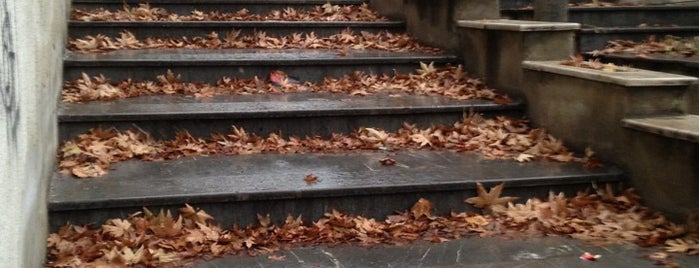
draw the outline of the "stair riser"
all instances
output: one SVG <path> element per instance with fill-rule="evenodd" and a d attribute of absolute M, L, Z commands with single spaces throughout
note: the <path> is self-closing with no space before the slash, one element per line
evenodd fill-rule
<path fill-rule="evenodd" d="M 347 29 L 351 30 L 356 34 L 363 31 L 374 33 L 382 31 L 397 32 L 401 32 L 405 29 L 403 23 L 397 22 L 365 24 L 367 23 L 353 23 L 341 24 L 339 23 L 319 25 L 320 24 L 303 26 L 291 24 L 273 23 L 207 23 L 203 24 L 183 23 L 100 23 L 93 24 L 89 23 L 79 23 L 71 22 L 69 33 L 71 38 L 83 38 L 84 36 L 102 34 L 109 36 L 118 36 L 124 30 L 129 31 L 139 38 L 153 37 L 158 38 L 180 38 L 184 36 L 189 38 L 206 36 L 212 32 L 216 32 L 222 35 L 232 30 L 241 30 L 240 35 L 251 35 L 261 31 L 266 32 L 268 36 L 276 36 L 289 35 L 295 33 L 308 33 L 313 32 L 319 37 L 325 37 L 339 33 Z"/>
<path fill-rule="evenodd" d="M 452 211 L 458 212 L 465 211 L 474 211 L 474 208 L 462 201 L 474 195 L 475 191 L 473 182 L 467 185 L 451 185 L 445 186 L 439 191 L 417 191 L 409 188 L 401 189 L 386 189 L 384 193 L 380 193 L 367 195 L 367 191 L 361 189 L 355 190 L 349 196 L 306 198 L 295 197 L 293 193 L 289 193 L 287 199 L 265 200 L 229 200 L 218 202 L 204 202 L 196 200 L 190 200 L 186 202 L 196 208 L 200 208 L 216 218 L 217 222 L 223 227 L 229 227 L 235 224 L 243 226 L 257 223 L 257 214 L 265 215 L 269 214 L 274 223 L 282 223 L 287 215 L 302 215 L 305 220 L 317 220 L 325 213 L 329 212 L 333 209 L 354 215 L 361 215 L 382 220 L 398 211 L 408 211 L 414 203 L 421 198 L 425 198 L 431 201 L 435 207 L 435 215 L 445 215 Z M 78 224 L 84 224 L 93 223 L 98 225 L 111 218 L 126 218 L 131 214 L 141 210 L 145 207 L 154 212 L 164 209 L 175 212 L 185 204 L 171 204 L 166 200 L 149 200 L 141 202 L 135 202 L 133 206 L 114 208 L 60 211 L 50 209 L 50 225 L 51 231 L 55 231 L 67 222 Z M 620 178 L 608 177 L 573 179 L 563 184 L 559 182 L 554 185 L 546 184 L 539 185 L 529 182 L 522 183 L 506 181 L 506 188 L 502 196 L 516 196 L 523 200 L 532 197 L 547 198 L 549 191 L 560 192 L 565 192 L 567 196 L 574 196 L 576 192 L 590 188 L 590 181 L 605 182 L 618 182 Z M 240 199 L 251 198 L 247 196 Z"/>
<path fill-rule="evenodd" d="M 662 31 L 644 31 L 624 32 L 606 33 L 580 32 L 578 35 L 578 40 L 579 50 L 583 52 L 587 52 L 599 49 L 605 48 L 608 42 L 612 40 L 630 40 L 639 42 L 647 39 L 650 35 L 654 35 L 659 38 L 669 35 L 681 37 L 689 37 L 696 36 L 698 32 L 684 29 L 670 30 L 663 29 Z"/>
<path fill-rule="evenodd" d="M 310 1 L 237 1 L 211 0 L 204 1 L 196 0 L 182 1 L 160 0 L 152 0 L 148 1 L 136 0 L 129 0 L 125 1 L 119 0 L 98 0 L 90 1 L 82 0 L 73 2 L 72 8 L 89 9 L 104 8 L 110 10 L 122 10 L 124 1 L 132 7 L 136 7 L 139 4 L 147 2 L 153 7 L 163 8 L 171 12 L 185 15 L 190 14 L 193 10 L 197 10 L 205 12 L 215 11 L 222 12 L 235 12 L 244 8 L 255 14 L 266 14 L 273 10 L 282 10 L 288 7 L 292 7 L 298 10 L 313 10 L 316 6 L 326 4 L 329 1 L 320 1 L 316 0 Z M 349 0 L 334 0 L 329 2 L 340 5 L 352 5 L 361 4 L 363 1 Z"/>
<path fill-rule="evenodd" d="M 59 141 L 65 141 L 85 133 L 90 129 L 99 126 L 105 128 L 114 127 L 120 130 L 134 129 L 136 126 L 144 131 L 151 133 L 153 137 L 171 139 L 178 131 L 187 130 L 195 137 L 208 137 L 212 134 L 219 133 L 226 134 L 231 132 L 231 126 L 243 127 L 247 132 L 265 136 L 270 133 L 282 133 L 286 136 L 294 135 L 300 137 L 320 135 L 327 137 L 334 133 L 351 133 L 361 127 L 373 127 L 393 131 L 401 128 L 403 122 L 414 123 L 423 128 L 438 124 L 450 125 L 462 119 L 465 113 L 470 111 L 466 109 L 441 109 L 442 111 L 423 113 L 407 109 L 402 111 L 393 111 L 397 114 L 369 114 L 363 113 L 359 115 L 331 116 L 327 115 L 306 117 L 290 116 L 271 118 L 214 119 L 194 118 L 187 120 L 109 121 L 93 122 L 62 122 L 59 126 Z M 521 117 L 523 113 L 519 110 L 514 109 L 510 110 L 497 111 L 497 115 Z M 479 112 L 478 108 L 473 110 Z"/>
<path fill-rule="evenodd" d="M 96 61 L 85 64 L 66 61 L 64 67 L 64 80 L 71 81 L 80 78 L 83 72 L 91 76 L 103 74 L 112 81 L 120 81 L 130 78 L 134 80 L 151 80 L 160 75 L 165 74 L 168 70 L 181 75 L 183 81 L 202 82 L 214 83 L 222 77 L 251 78 L 256 76 L 263 79 L 273 70 L 281 70 L 303 81 L 320 81 L 326 77 L 340 77 L 358 70 L 368 74 L 392 74 L 396 70 L 402 73 L 409 73 L 414 71 L 422 59 L 416 59 L 407 59 L 401 62 L 388 62 L 383 59 L 370 60 L 355 64 L 350 63 L 344 64 L 336 64 L 326 61 L 315 64 L 311 62 L 301 65 L 293 61 L 259 62 L 250 61 L 243 64 L 226 60 L 203 62 L 167 62 L 102 62 Z M 453 63 L 453 60 L 445 60 L 425 58 L 421 61 L 428 62 L 433 61 L 437 64 Z"/>
<path fill-rule="evenodd" d="M 668 8 L 664 7 L 648 8 L 632 8 L 617 7 L 613 8 L 573 8 L 569 9 L 569 17 L 568 21 L 580 23 L 584 25 L 591 25 L 599 27 L 626 26 L 636 26 L 643 24 L 650 26 L 657 24 L 660 26 L 684 25 L 688 26 L 693 25 L 699 25 L 699 16 L 696 15 L 699 8 L 695 7 L 690 7 Z M 528 20 L 533 19 L 533 10 L 503 10 L 502 15 L 511 19 Z"/>

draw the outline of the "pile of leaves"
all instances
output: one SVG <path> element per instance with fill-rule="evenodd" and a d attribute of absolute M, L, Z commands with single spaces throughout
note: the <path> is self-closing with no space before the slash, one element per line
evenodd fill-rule
<path fill-rule="evenodd" d="M 392 33 L 385 31 L 374 33 L 363 31 L 357 34 L 347 29 L 339 33 L 326 37 L 317 37 L 314 32 L 304 34 L 296 33 L 274 37 L 268 36 L 266 32 L 260 31 L 250 35 L 241 35 L 241 30 L 232 30 L 220 36 L 217 32 L 213 32 L 206 36 L 174 38 L 156 38 L 150 37 L 140 40 L 130 32 L 126 31 L 121 32 L 119 37 L 110 37 L 100 34 L 96 36 L 88 35 L 82 38 L 73 39 L 69 40 L 68 49 L 74 51 L 85 53 L 104 52 L 118 50 L 154 49 L 159 48 L 184 49 L 225 49 L 248 48 L 281 49 L 335 49 L 345 51 L 339 54 L 346 54 L 348 49 L 359 50 L 370 49 L 400 52 L 419 52 L 437 54 L 443 51 L 438 48 L 428 47 L 420 44 L 407 33 Z"/>
<path fill-rule="evenodd" d="M 220 78 L 216 84 L 202 83 L 182 82 L 179 76 L 171 72 L 158 76 L 156 81 L 134 81 L 129 79 L 116 83 L 110 83 L 107 78 L 101 75 L 92 78 L 83 73 L 82 78 L 67 82 L 62 91 L 62 98 L 64 102 L 104 101 L 150 95 L 185 95 L 199 97 L 211 97 L 217 95 L 237 95 L 304 92 L 349 94 L 355 96 L 363 96 L 382 93 L 388 93 L 395 97 L 400 97 L 399 93 L 404 93 L 418 95 L 441 96 L 459 100 L 474 99 L 481 99 L 492 100 L 500 104 L 506 104 L 511 102 L 509 97 L 496 93 L 479 80 L 468 76 L 461 67 L 446 66 L 435 68 L 433 63 L 429 64 L 421 63 L 421 67 L 414 73 L 403 74 L 395 72 L 393 76 L 384 74 L 379 75 L 356 72 L 337 78 L 326 77 L 322 82 L 306 82 L 302 84 L 289 80 L 287 75 L 277 70 L 275 73 L 282 73 L 283 77 L 275 81 L 266 80 L 255 77 L 251 79 L 234 79 L 226 77 Z"/>
<path fill-rule="evenodd" d="M 668 55 L 678 57 L 697 59 L 699 55 L 697 54 L 699 46 L 699 36 L 683 38 L 668 35 L 661 39 L 657 39 L 653 34 L 644 41 L 640 42 L 636 42 L 628 40 L 619 40 L 609 41 L 607 46 L 601 50 L 596 50 L 592 52 L 594 55 L 609 54 L 616 54 L 620 53 L 627 54 L 631 54 L 643 58 L 648 58 L 655 54 Z"/>
<path fill-rule="evenodd" d="M 80 178 L 97 177 L 107 174 L 111 164 L 135 158 L 147 161 L 173 159 L 184 157 L 220 154 L 225 155 L 238 155 L 264 153 L 334 153 L 361 150 L 379 150 L 384 147 L 393 150 L 420 149 L 445 149 L 459 152 L 477 151 L 490 159 L 515 159 L 521 162 L 543 159 L 562 162 L 580 162 L 592 167 L 599 166 L 591 150 L 587 150 L 586 155 L 582 157 L 577 157 L 565 147 L 561 141 L 548 134 L 542 129 L 533 129 L 529 127 L 526 120 L 503 117 L 491 118 L 484 118 L 477 114 L 472 114 L 450 126 L 435 126 L 423 129 L 410 124 L 404 123 L 402 128 L 394 132 L 389 132 L 375 128 L 361 128 L 349 134 L 334 134 L 330 137 L 315 136 L 302 138 L 294 136 L 286 138 L 280 134 L 272 133 L 265 137 L 247 133 L 244 129 L 233 126 L 230 134 L 215 134 L 207 139 L 194 137 L 185 131 L 179 132 L 173 140 L 155 140 L 147 133 L 131 130 L 121 132 L 114 129 L 94 129 L 62 144 L 59 153 L 59 168 L 65 175 L 72 174 Z"/>
<path fill-rule="evenodd" d="M 621 72 L 631 70 L 627 67 L 623 66 L 618 66 L 612 63 L 603 63 L 598 59 L 594 59 L 584 60 L 583 56 L 579 54 L 572 56 L 569 59 L 561 62 L 560 64 L 564 65 L 584 68 L 603 71 L 608 72 Z"/>
<path fill-rule="evenodd" d="M 367 4 L 339 6 L 328 3 L 321 6 L 316 6 L 311 10 L 299 10 L 289 7 L 282 10 L 273 10 L 266 14 L 251 14 L 249 10 L 245 9 L 241 9 L 235 12 L 221 12 L 217 11 L 205 12 L 194 10 L 188 15 L 181 15 L 162 8 L 152 7 L 146 3 L 133 7 L 125 4 L 122 10 L 109 11 L 102 8 L 89 10 L 83 9 L 73 9 L 71 13 L 71 20 L 80 21 L 386 21 L 387 19 L 369 8 Z"/>
<path fill-rule="evenodd" d="M 552 193 L 544 200 L 533 198 L 522 204 L 512 204 L 513 197 L 499 197 L 503 184 L 499 185 L 486 192 L 483 186 L 478 184 L 478 196 L 464 200 L 481 208 L 488 208 L 490 213 L 482 215 L 471 212 L 453 212 L 445 216 L 433 215 L 433 204 L 425 199 L 419 199 L 410 210 L 388 216 L 383 220 L 349 215 L 333 210 L 320 219 L 309 224 L 300 217 L 288 216 L 282 224 L 273 224 L 269 216 L 258 215 L 259 224 L 242 227 L 235 225 L 226 229 L 215 223 L 213 217 L 188 205 L 180 209 L 178 217 L 162 210 L 156 215 L 145 208 L 125 219 L 109 219 L 100 226 L 80 226 L 68 224 L 48 237 L 48 267 L 89 267 L 182 265 L 195 258 L 220 256 L 243 253 L 253 256 L 269 254 L 267 258 L 281 260 L 286 257 L 275 252 L 282 248 L 293 246 L 334 245 L 346 243 L 368 246 L 380 244 L 404 245 L 418 240 L 440 242 L 466 237 L 522 237 L 552 235 L 571 237 L 598 243 L 635 243 L 642 246 L 665 246 L 666 251 L 692 255 L 699 254 L 699 241 L 695 229 L 674 224 L 638 203 L 639 198 L 629 189 L 615 195 L 610 186 L 580 193 L 571 198 Z M 673 263 L 666 252 L 657 252 L 648 257 L 668 266 Z"/>

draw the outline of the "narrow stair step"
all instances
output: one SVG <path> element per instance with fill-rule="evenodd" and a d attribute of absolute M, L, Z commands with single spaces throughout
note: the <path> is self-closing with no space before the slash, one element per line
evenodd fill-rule
<path fill-rule="evenodd" d="M 249 35 L 262 31 L 273 36 L 288 35 L 294 33 L 308 33 L 312 32 L 321 37 L 333 35 L 348 29 L 356 33 L 364 31 L 375 33 L 380 31 L 399 32 L 404 30 L 405 23 L 397 21 L 374 22 L 354 21 L 187 21 L 179 22 L 157 21 L 139 21 L 135 22 L 119 21 L 103 21 L 95 22 L 69 21 L 69 33 L 71 38 L 83 38 L 84 36 L 102 34 L 109 36 L 118 36 L 120 32 L 126 30 L 140 37 L 173 38 L 205 36 L 212 32 L 225 33 L 229 31 L 240 30 L 240 35 Z"/>
<path fill-rule="evenodd" d="M 678 139 L 688 141 L 695 143 L 699 143 L 699 115 L 688 114 L 688 115 L 659 116 L 655 117 L 635 118 L 622 119 L 623 126 L 628 128 L 651 133 L 674 139 Z"/>
<path fill-rule="evenodd" d="M 378 161 L 387 156 L 387 152 L 355 152 L 344 154 L 296 154 L 290 155 L 268 154 L 255 155 L 195 157 L 159 162 L 128 161 L 114 165 L 114 170 L 104 177 L 82 180 L 55 174 L 51 182 L 49 198 L 50 225 L 52 231 L 69 221 L 73 223 L 100 223 L 109 218 L 124 218 L 145 206 L 152 210 L 177 208 L 186 203 L 205 210 L 225 226 L 235 223 L 243 225 L 257 221 L 257 214 L 270 214 L 273 220 L 281 221 L 288 215 L 302 215 L 306 219 L 316 219 L 332 209 L 378 218 L 409 207 L 422 196 L 437 204 L 437 213 L 445 213 L 451 210 L 464 211 L 470 208 L 462 200 L 475 194 L 475 182 L 483 182 L 487 187 L 502 182 L 507 183 L 503 194 L 525 198 L 533 196 L 546 196 L 549 190 L 573 192 L 589 187 L 592 182 L 603 183 L 620 181 L 622 173 L 617 167 L 606 167 L 590 170 L 577 163 L 558 163 L 542 161 L 521 163 L 511 160 L 487 160 L 477 153 L 461 153 L 422 150 L 418 151 L 397 151 L 389 156 L 399 164 L 385 167 Z M 303 179 L 309 174 L 317 176 L 319 181 L 308 185 Z"/>
<path fill-rule="evenodd" d="M 244 8 L 248 9 L 251 13 L 267 13 L 273 10 L 281 10 L 287 7 L 293 7 L 297 9 L 312 9 L 316 6 L 322 5 L 329 3 L 336 5 L 360 5 L 366 1 L 360 0 L 146 0 L 72 0 L 72 8 L 104 8 L 110 10 L 122 9 L 125 3 L 133 7 L 137 6 L 142 3 L 148 3 L 153 7 L 162 7 L 170 11 L 182 14 L 188 14 L 195 9 L 205 12 L 214 11 L 236 11 Z"/>
<path fill-rule="evenodd" d="M 393 52 L 374 50 L 349 50 L 344 56 L 337 50 L 305 49 L 150 49 L 146 50 L 121 50 L 96 54 L 87 54 L 68 51 L 64 63 L 64 80 L 68 81 L 80 78 L 82 73 L 93 75 L 102 74 L 114 80 L 122 80 L 130 78 L 136 80 L 144 80 L 166 73 L 168 69 L 177 74 L 181 74 L 184 81 L 215 82 L 222 76 L 245 78 L 264 77 L 272 70 L 279 69 L 297 77 L 302 81 L 319 81 L 326 77 L 337 77 L 356 71 L 362 71 L 368 74 L 391 74 L 395 70 L 405 73 L 413 71 L 420 62 L 433 62 L 438 65 L 458 62 L 456 55 L 441 55 L 413 52 Z"/>
<path fill-rule="evenodd" d="M 655 54 L 647 54 L 641 58 L 637 54 L 624 53 L 602 54 L 596 55 L 593 53 L 587 53 L 586 56 L 590 58 L 597 58 L 604 62 L 610 62 L 622 66 L 632 66 L 636 68 L 686 75 L 699 77 L 699 61 L 696 57 L 690 58 L 677 55 Z"/>
<path fill-rule="evenodd" d="M 648 39 L 649 36 L 653 35 L 659 38 L 669 35 L 680 37 L 689 37 L 696 36 L 699 31 L 699 24 L 695 26 L 679 26 L 657 27 L 653 26 L 645 27 L 583 27 L 578 34 L 579 51 L 591 51 L 604 48 L 609 40 L 621 40 L 642 41 Z"/>
<path fill-rule="evenodd" d="M 634 27 L 643 24 L 649 26 L 684 26 L 699 25 L 699 16 L 696 15 L 699 10 L 699 6 L 613 6 L 609 7 L 569 7 L 569 22 L 576 22 L 585 25 L 593 25 L 597 27 L 606 27 L 623 26 Z M 502 10 L 501 13 L 504 17 L 521 20 L 529 20 L 533 19 L 533 9 L 527 8 L 525 9 L 510 9 Z"/>
<path fill-rule="evenodd" d="M 351 96 L 347 94 L 305 93 L 286 94 L 240 95 L 223 95 L 202 99 L 180 96 L 148 96 L 107 102 L 63 103 L 59 111 L 59 140 L 63 141 L 84 133 L 95 126 L 112 127 L 122 130 L 131 129 L 135 126 L 158 137 L 169 137 L 181 130 L 187 130 L 194 136 L 205 137 L 213 133 L 228 133 L 232 124 L 252 132 L 260 134 L 282 131 L 285 135 L 310 136 L 318 135 L 327 136 L 333 133 L 348 133 L 364 126 L 373 126 L 388 130 L 399 129 L 405 121 L 427 127 L 437 124 L 449 125 L 461 119 L 465 113 L 473 112 L 513 116 L 520 116 L 524 104 L 519 100 L 503 105 L 485 100 L 457 100 L 446 97 L 409 95 L 401 94 L 397 97 L 386 94 L 363 96 Z"/>

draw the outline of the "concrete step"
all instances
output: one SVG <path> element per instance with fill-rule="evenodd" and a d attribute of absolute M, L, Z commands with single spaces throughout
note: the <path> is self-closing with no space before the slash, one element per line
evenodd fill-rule
<path fill-rule="evenodd" d="M 487 238 L 473 237 L 457 239 L 441 243 L 435 243 L 424 241 L 417 241 L 408 245 L 380 245 L 369 247 L 353 245 L 321 245 L 309 247 L 290 247 L 273 253 L 252 257 L 242 254 L 225 256 L 221 258 L 197 261 L 192 264 L 193 268 L 247 267 L 286 267 L 290 268 L 313 267 L 396 267 L 506 268 L 517 267 L 524 268 L 543 267 L 556 268 L 589 267 L 604 268 L 637 267 L 651 268 L 658 267 L 652 260 L 643 257 L 658 251 L 657 247 L 642 247 L 631 244 L 603 245 L 592 245 L 588 242 L 557 236 L 548 236 L 537 238 L 505 238 L 491 237 Z M 696 257 L 676 253 L 672 260 L 682 267 L 697 267 Z M 586 252 L 604 255 L 595 262 L 585 262 L 578 258 Z M 281 260 L 268 256 L 285 256 Z"/>
<path fill-rule="evenodd" d="M 668 138 L 688 141 L 699 145 L 699 115 L 693 115 L 676 115 L 656 116 L 636 118 L 628 118 L 621 120 L 624 127 L 636 130 L 656 134 Z"/>
<path fill-rule="evenodd" d="M 616 7 L 573 7 L 569 8 L 569 22 L 575 22 L 580 23 L 586 26 L 605 27 L 635 27 L 643 24 L 649 26 L 699 26 L 699 6 L 618 6 Z M 533 11 L 530 7 L 525 9 L 505 9 L 500 12 L 504 17 L 521 20 L 529 20 L 533 19 Z"/>
<path fill-rule="evenodd" d="M 578 45 L 579 51 L 586 52 L 604 48 L 609 40 L 622 40 L 641 41 L 645 40 L 651 35 L 661 38 L 668 35 L 683 37 L 689 37 L 696 36 L 699 31 L 699 25 L 694 26 L 659 27 L 583 27 L 578 34 Z"/>
<path fill-rule="evenodd" d="M 375 33 L 380 31 L 399 32 L 404 31 L 405 23 L 396 21 L 388 22 L 329 22 L 319 21 L 307 22 L 285 21 L 205 21 L 179 22 L 151 21 L 127 22 L 123 21 L 107 22 L 93 22 L 71 21 L 69 25 L 69 34 L 71 38 L 82 38 L 87 35 L 103 34 L 109 36 L 118 36 L 120 32 L 127 30 L 139 37 L 173 38 L 205 36 L 212 32 L 224 33 L 233 30 L 241 30 L 240 35 L 249 35 L 259 31 L 263 31 L 272 36 L 287 35 L 294 33 L 307 33 L 314 32 L 317 36 L 322 37 L 333 35 L 348 29 L 356 33 L 363 31 Z"/>
<path fill-rule="evenodd" d="M 160 7 L 179 14 L 188 14 L 195 9 L 205 12 L 214 11 L 222 11 L 233 12 L 244 8 L 253 13 L 267 13 L 273 10 L 281 10 L 287 7 L 292 7 L 298 9 L 312 9 L 316 6 L 328 3 L 336 5 L 357 5 L 365 2 L 361 0 L 151 0 L 147 1 L 141 0 L 72 0 L 72 7 L 84 9 L 104 8 L 110 10 L 122 9 L 125 3 L 133 7 L 137 6 L 142 3 L 148 3 L 153 7 Z"/>
<path fill-rule="evenodd" d="M 92 75 L 102 74 L 111 79 L 120 80 L 131 78 L 135 80 L 146 80 L 165 73 L 169 70 L 182 75 L 182 79 L 189 81 L 215 82 L 222 76 L 243 78 L 264 77 L 272 70 L 280 69 L 297 77 L 302 81 L 318 81 L 326 77 L 338 77 L 354 71 L 362 71 L 368 74 L 391 74 L 395 70 L 405 73 L 413 71 L 420 62 L 434 62 L 438 65 L 457 62 L 457 57 L 453 55 L 440 55 L 412 52 L 392 52 L 372 50 L 349 50 L 345 56 L 335 50 L 309 49 L 153 49 L 149 50 L 123 50 L 97 54 L 86 54 L 67 51 L 64 63 L 64 79 L 68 81 L 80 78 L 83 72 Z"/>
<path fill-rule="evenodd" d="M 503 105 L 484 100 L 455 100 L 447 97 L 404 95 L 400 97 L 391 97 L 387 94 L 363 96 L 350 96 L 346 94 L 293 93 L 291 94 L 279 94 L 219 96 L 203 99 L 179 96 L 153 96 L 125 99 L 109 102 L 63 103 L 59 111 L 59 134 L 61 142 L 70 139 L 99 125 L 125 130 L 131 129 L 135 126 L 150 133 L 157 138 L 171 138 L 177 131 L 187 130 L 194 136 L 207 137 L 212 133 L 229 133 L 231 124 L 241 127 L 252 133 L 263 134 L 281 132 L 286 135 L 309 136 L 319 135 L 328 137 L 333 133 L 349 133 L 361 127 L 372 126 L 388 130 L 396 130 L 402 127 L 402 122 L 410 122 L 425 127 L 437 124 L 449 125 L 461 119 L 464 114 L 471 111 L 489 114 L 520 116 L 523 104 L 519 101 Z"/>
<path fill-rule="evenodd" d="M 685 57 L 661 54 L 648 54 L 643 57 L 634 54 L 624 53 L 606 54 L 594 55 L 591 53 L 587 53 L 585 57 L 592 58 L 598 58 L 604 62 L 609 62 L 623 66 L 631 66 L 637 68 L 678 74 L 699 77 L 699 61 L 695 58 L 689 58 Z"/>
<path fill-rule="evenodd" d="M 578 163 L 558 163 L 542 161 L 521 163 L 511 160 L 487 160 L 477 153 L 461 153 L 422 150 L 418 151 L 397 151 L 389 154 L 399 164 L 394 166 L 384 166 L 378 161 L 388 155 L 383 151 L 370 152 L 360 151 L 343 154 L 262 154 L 254 155 L 194 157 L 158 162 L 130 161 L 116 164 L 109 174 L 100 178 L 81 180 L 56 174 L 51 181 L 49 200 L 50 226 L 53 231 L 68 221 L 79 224 L 100 223 L 109 218 L 124 218 L 145 206 L 154 211 L 164 208 L 174 210 L 185 203 L 204 209 L 225 227 L 235 223 L 243 225 L 256 222 L 258 214 L 270 214 L 273 220 L 281 221 L 288 215 L 303 215 L 304 219 L 315 220 L 333 208 L 356 215 L 379 218 L 409 207 L 422 196 L 436 204 L 436 213 L 446 213 L 451 210 L 466 211 L 470 207 L 462 201 L 475 194 L 475 182 L 483 182 L 487 187 L 502 182 L 507 183 L 503 194 L 523 197 L 546 196 L 549 190 L 571 193 L 587 188 L 593 180 L 599 183 L 618 182 L 623 174 L 620 170 L 611 166 L 588 170 Z M 317 183 L 308 185 L 304 179 L 309 173 L 318 177 Z"/>

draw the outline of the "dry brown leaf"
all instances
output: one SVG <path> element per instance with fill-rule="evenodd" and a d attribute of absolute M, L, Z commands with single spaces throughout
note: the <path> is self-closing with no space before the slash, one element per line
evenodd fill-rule
<path fill-rule="evenodd" d="M 425 217 L 429 219 L 433 219 L 434 217 L 432 215 L 433 205 L 430 201 L 426 200 L 428 199 L 420 198 L 413 206 L 411 209 L 411 213 L 414 218 L 418 219 L 424 216 Z"/>
<path fill-rule="evenodd" d="M 466 199 L 465 202 L 473 205 L 474 207 L 488 210 L 491 207 L 495 205 L 505 205 L 509 202 L 513 202 L 515 200 L 519 198 L 515 197 L 500 197 L 502 191 L 504 187 L 504 183 L 501 183 L 491 188 L 489 192 L 485 190 L 485 189 L 479 181 L 476 185 L 477 189 L 477 196 Z"/>

